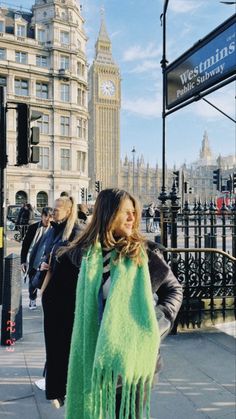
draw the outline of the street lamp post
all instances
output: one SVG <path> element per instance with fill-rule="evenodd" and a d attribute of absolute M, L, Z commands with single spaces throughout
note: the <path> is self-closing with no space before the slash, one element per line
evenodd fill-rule
<path fill-rule="evenodd" d="M 134 196 L 135 186 L 135 153 L 136 151 L 134 146 L 132 150 L 133 158 L 133 194 Z"/>
<path fill-rule="evenodd" d="M 163 51 L 161 63 L 163 79 L 162 103 L 162 183 L 161 192 L 159 198 L 163 204 L 164 204 L 167 199 L 166 187 L 165 182 L 166 184 L 165 167 L 165 163 L 166 143 L 165 139 L 166 135 L 166 120 L 165 122 L 166 116 L 166 84 L 165 73 L 166 67 L 168 62 L 166 58 L 166 14 L 168 6 L 169 0 L 165 0 L 163 11 L 163 12 L 160 18 L 162 19 L 163 35 Z"/>

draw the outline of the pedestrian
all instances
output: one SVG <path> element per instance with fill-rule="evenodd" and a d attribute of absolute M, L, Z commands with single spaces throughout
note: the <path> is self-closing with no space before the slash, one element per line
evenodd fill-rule
<path fill-rule="evenodd" d="M 182 302 L 182 288 L 168 266 L 164 261 L 155 243 L 146 241 L 139 231 L 140 219 L 140 210 L 136 200 L 127 191 L 116 189 L 105 189 L 99 193 L 95 205 L 92 219 L 84 231 L 64 252 L 80 270 L 77 289 L 75 315 L 71 345 L 66 398 L 66 419 L 113 418 L 141 418 L 145 399 L 147 419 L 150 418 L 150 390 L 157 364 L 161 332 L 158 326 L 154 305 L 153 292 L 158 300 L 157 308 L 168 325 L 165 333 L 170 331 Z"/>
<path fill-rule="evenodd" d="M 155 206 L 155 209 L 153 221 L 153 228 L 155 233 L 158 233 L 160 230 L 160 211 L 157 206 L 156 208 Z"/>
<path fill-rule="evenodd" d="M 62 191 L 60 195 L 60 197 L 66 196 L 67 197 L 71 196 L 70 195 L 67 191 Z"/>
<path fill-rule="evenodd" d="M 78 207 L 78 221 L 81 229 L 83 230 L 88 223 L 89 223 L 91 219 L 91 215 L 89 213 L 88 206 L 85 204 L 79 204 Z"/>
<path fill-rule="evenodd" d="M 18 218 L 17 221 L 17 227 L 20 233 L 20 241 L 23 240 L 24 237 L 30 224 L 32 224 L 34 221 L 34 214 L 32 206 L 28 203 L 24 203 L 24 205 L 19 212 Z"/>
<path fill-rule="evenodd" d="M 29 226 L 26 234 L 23 240 L 21 251 L 21 268 L 25 278 L 28 277 L 29 283 L 29 309 L 36 309 L 37 290 L 32 283 L 32 279 L 36 272 L 34 268 L 34 260 L 42 238 L 47 232 L 49 228 L 51 228 L 50 222 L 52 219 L 52 207 L 43 207 L 41 214 L 41 221 L 34 223 Z"/>
<path fill-rule="evenodd" d="M 151 233 L 149 232 L 153 232 L 153 222 L 155 211 L 154 207 L 154 203 L 150 203 L 147 209 L 146 216 L 146 232 Z"/>
<path fill-rule="evenodd" d="M 77 268 L 72 265 L 58 264 L 56 260 L 56 253 L 58 248 L 66 245 L 75 238 L 79 231 L 77 221 L 77 209 L 73 198 L 64 196 L 56 199 L 53 212 L 52 229 L 47 233 L 41 246 L 44 250 L 43 254 L 37 255 L 40 260 L 38 269 L 45 276 L 48 271 L 50 278 L 46 288 L 44 282 L 41 289 L 43 289 L 42 300 L 44 319 L 44 332 L 46 352 L 45 378 L 46 388 L 46 398 L 53 401 L 55 407 L 63 403 L 65 392 L 70 340 L 73 325 L 75 292 L 76 285 L 78 274 Z M 49 278 L 47 274 L 45 281 Z"/>

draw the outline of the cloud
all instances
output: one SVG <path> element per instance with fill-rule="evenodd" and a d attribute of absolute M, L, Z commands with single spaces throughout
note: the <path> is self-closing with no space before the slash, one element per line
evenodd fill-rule
<path fill-rule="evenodd" d="M 218 91 L 211 95 L 208 95 L 204 98 L 209 101 L 214 105 L 231 117 L 235 120 L 235 106 L 234 89 L 228 85 L 227 88 Z M 200 100 L 195 104 L 194 109 L 194 113 L 199 116 L 204 118 L 208 118 L 213 120 L 225 118 L 223 119 L 227 118 L 217 110 L 203 100 Z"/>
<path fill-rule="evenodd" d="M 151 61 L 146 60 L 145 61 L 138 65 L 136 67 L 129 71 L 129 73 L 141 74 L 142 73 L 149 72 L 153 70 L 160 70 L 161 66 L 159 61 L 149 60 Z"/>
<path fill-rule="evenodd" d="M 123 57 L 123 61 L 127 61 L 127 62 L 144 59 L 149 59 L 158 57 L 161 53 L 162 49 L 161 47 L 157 48 L 156 47 L 154 43 L 150 43 L 144 48 L 139 45 L 135 45 L 127 49 L 124 53 Z"/>
<path fill-rule="evenodd" d="M 142 98 L 138 98 L 133 100 L 124 99 L 122 102 L 122 110 L 138 116 L 144 118 L 159 118 L 161 115 L 161 110 L 162 102 L 161 95 L 157 94 L 155 98 L 151 99 Z"/>
<path fill-rule="evenodd" d="M 199 8 L 202 7 L 202 2 L 198 1 L 190 0 L 177 0 L 169 2 L 169 10 L 170 10 L 176 13 L 182 13 L 180 14 L 186 13 L 193 12 Z"/>
<path fill-rule="evenodd" d="M 119 30 L 116 30 L 118 31 L 113 31 L 115 32 L 111 33 L 110 38 L 113 39 L 117 36 L 123 31 Z"/>

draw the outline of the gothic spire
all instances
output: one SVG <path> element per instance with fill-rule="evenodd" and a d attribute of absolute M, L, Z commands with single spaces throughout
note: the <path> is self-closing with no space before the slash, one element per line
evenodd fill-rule
<path fill-rule="evenodd" d="M 112 56 L 112 48 L 111 41 L 108 35 L 106 27 L 104 13 L 104 9 L 101 9 L 101 24 L 98 37 L 95 45 L 96 55 L 96 60 L 108 63 L 113 63 Z"/>
<path fill-rule="evenodd" d="M 212 154 L 209 143 L 207 131 L 205 131 L 204 134 L 202 142 L 202 146 L 200 152 L 200 159 L 207 160 L 211 160 L 212 158 Z"/>

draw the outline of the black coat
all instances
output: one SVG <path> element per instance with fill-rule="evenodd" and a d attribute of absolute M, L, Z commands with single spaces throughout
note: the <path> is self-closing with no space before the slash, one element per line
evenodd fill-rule
<path fill-rule="evenodd" d="M 45 255 L 48 256 L 53 247 L 52 266 L 52 275 L 49 283 L 42 296 L 42 302 L 44 314 L 44 331 L 46 351 L 46 399 L 53 399 L 65 396 L 65 389 L 71 336 L 74 318 L 75 298 L 76 287 L 79 269 L 73 265 L 66 255 L 61 258 L 60 263 L 57 262 L 56 252 L 59 247 L 67 244 L 67 242 L 62 242 L 58 236 L 59 232 L 63 233 L 64 228 L 63 224 L 57 225 L 53 224 L 53 228 L 44 245 L 45 249 Z M 79 231 L 78 227 L 76 224 L 68 241 L 71 241 L 75 238 Z"/>
<path fill-rule="evenodd" d="M 44 311 L 44 322 L 46 349 L 47 354 L 46 381 L 46 397 L 50 399 L 63 398 L 66 393 L 66 386 L 71 337 L 74 319 L 76 288 L 79 271 L 82 257 L 82 252 L 81 248 L 77 247 L 60 257 L 55 264 L 53 276 L 44 292 L 42 300 Z M 147 250 L 149 261 L 149 268 L 153 292 L 156 292 L 158 296 L 158 307 L 161 313 L 160 317 L 164 317 L 163 330 L 164 335 L 171 329 L 182 302 L 182 288 L 166 263 L 158 249 L 158 245 L 152 242 L 147 242 Z"/>

